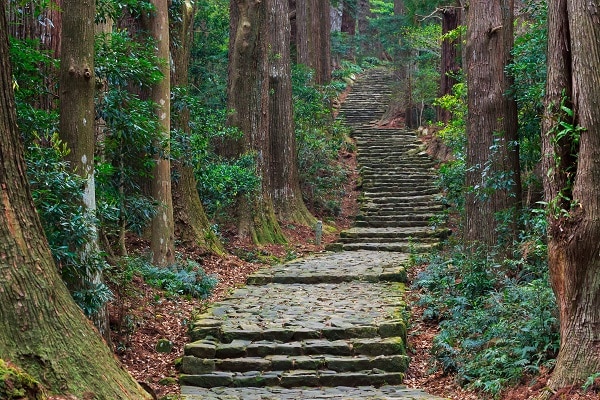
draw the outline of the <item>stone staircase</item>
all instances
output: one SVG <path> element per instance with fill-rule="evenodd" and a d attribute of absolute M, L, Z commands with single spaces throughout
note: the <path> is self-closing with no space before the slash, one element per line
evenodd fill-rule
<path fill-rule="evenodd" d="M 214 304 L 192 322 L 190 332 L 192 342 L 185 346 L 180 378 L 182 398 L 186 400 L 277 399 L 289 400 L 318 399 L 355 399 L 442 400 L 420 390 L 407 388 L 401 384 L 409 361 L 406 351 L 406 307 L 404 296 L 406 277 L 404 266 L 409 256 L 399 244 L 409 244 L 409 238 L 432 245 L 438 236 L 427 227 L 427 220 L 439 207 L 432 200 L 431 188 L 423 177 L 432 178 L 431 161 L 421 155 L 413 137 L 412 144 L 407 143 L 409 134 L 388 134 L 388 140 L 402 142 L 405 150 L 389 152 L 390 163 L 379 161 L 376 151 L 364 151 L 363 142 L 377 142 L 385 149 L 385 142 L 359 134 L 362 128 L 374 135 L 369 127 L 355 127 L 363 169 L 365 200 L 355 227 L 345 232 L 340 246 L 358 251 L 328 252 L 264 269 L 250 276 L 245 287 L 236 289 L 228 298 Z M 346 110 L 346 117 L 369 123 L 381 110 L 387 91 L 385 79 L 373 81 L 370 74 L 356 84 L 353 91 L 367 98 L 371 89 L 378 100 L 364 103 L 366 117 L 354 109 Z M 404 185 L 406 194 L 396 190 L 392 172 L 401 166 L 410 170 Z M 373 250 L 385 247 L 397 246 L 397 252 Z M 385 179 L 376 179 L 380 167 L 385 168 Z M 415 158 L 403 159 L 415 150 Z M 372 232 L 364 237 L 360 230 Z M 402 197 L 403 203 L 392 200 Z M 419 159 L 418 167 L 411 165 Z M 418 208 L 418 215 L 411 214 Z"/>
<path fill-rule="evenodd" d="M 435 163 L 426 152 L 413 131 L 377 127 L 377 123 L 384 113 L 391 92 L 390 83 L 393 77 L 389 71 L 384 69 L 376 69 L 368 72 L 361 81 L 353 89 L 341 109 L 346 121 L 352 128 L 352 134 L 356 141 L 358 152 L 358 161 L 362 183 L 362 192 L 360 212 L 353 227 L 341 233 L 339 242 L 329 248 L 341 250 L 424 251 L 434 246 L 449 232 L 444 229 L 432 229 L 430 219 L 444 208 L 438 199 L 439 191 L 434 185 L 435 173 Z"/>

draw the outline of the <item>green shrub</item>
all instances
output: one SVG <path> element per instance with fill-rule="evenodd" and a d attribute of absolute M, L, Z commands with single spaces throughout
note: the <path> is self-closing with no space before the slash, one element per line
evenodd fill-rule
<path fill-rule="evenodd" d="M 211 275 L 207 275 L 200 265 L 196 262 L 191 260 L 178 259 L 176 264 L 166 267 L 156 267 L 139 257 L 131 257 L 126 259 L 126 264 L 125 271 L 131 271 L 124 276 L 131 276 L 131 272 L 136 273 L 143 277 L 144 281 L 150 285 L 163 290 L 172 295 L 187 295 L 196 298 L 204 299 L 210 296 L 212 291 L 218 282 L 215 276 Z"/>
<path fill-rule="evenodd" d="M 558 326 L 555 299 L 549 283 L 546 261 L 546 221 L 544 213 L 535 210 L 523 213 L 523 230 L 515 247 L 514 258 L 498 262 L 495 254 L 483 250 L 472 252 L 460 246 L 453 247 L 447 254 L 432 254 L 427 261 L 428 266 L 416 279 L 414 286 L 423 290 L 419 304 L 425 306 L 423 317 L 439 320 L 441 330 L 434 340 L 432 352 L 442 369 L 455 372 L 463 384 L 496 395 L 507 386 L 517 383 L 524 374 L 538 371 L 540 366 L 551 367 L 558 350 Z"/>
<path fill-rule="evenodd" d="M 106 284 L 90 282 L 87 278 L 103 270 L 107 266 L 100 253 L 91 251 L 84 257 L 81 250 L 90 244 L 96 235 L 96 217 L 85 210 L 81 202 L 83 195 L 83 179 L 70 171 L 70 167 L 63 159 L 68 150 L 55 133 L 52 137 L 41 138 L 30 146 L 26 154 L 27 172 L 31 187 L 33 199 L 37 209 L 53 256 L 64 281 L 68 283 L 70 288 L 78 288 L 71 293 L 74 299 L 87 315 L 92 315 L 113 297 Z M 37 142 L 48 143 L 48 146 L 40 146 Z"/>

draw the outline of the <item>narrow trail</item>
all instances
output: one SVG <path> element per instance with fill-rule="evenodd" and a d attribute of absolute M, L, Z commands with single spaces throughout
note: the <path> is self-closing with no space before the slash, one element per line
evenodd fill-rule
<path fill-rule="evenodd" d="M 442 400 L 420 390 L 407 388 L 401 384 L 410 359 L 406 354 L 406 305 L 404 297 L 406 278 L 404 267 L 410 249 L 426 249 L 436 244 L 444 232 L 430 229 L 428 219 L 441 207 L 435 200 L 433 161 L 421 150 L 414 134 L 405 130 L 376 128 L 372 123 L 382 116 L 389 93 L 390 73 L 384 69 L 371 70 L 358 80 L 342 109 L 357 141 L 363 191 L 361 210 L 354 227 L 341 233 L 340 241 L 330 248 L 338 250 L 261 270 L 248 278 L 247 286 L 237 289 L 226 299 L 217 303 L 195 320 L 191 331 L 192 343 L 186 346 L 182 362 L 181 393 L 186 400 L 213 399 L 401 399 Z"/>

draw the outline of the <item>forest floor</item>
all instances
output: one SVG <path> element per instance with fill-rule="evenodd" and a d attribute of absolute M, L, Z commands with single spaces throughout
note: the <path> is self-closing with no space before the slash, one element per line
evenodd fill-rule
<path fill-rule="evenodd" d="M 336 241 L 338 231 L 350 226 L 358 210 L 356 182 L 356 159 L 354 154 L 344 154 L 342 159 L 352 172 L 346 188 L 346 195 L 342 201 L 342 212 L 336 219 L 325 223 L 335 228 L 336 232 L 324 233 L 322 246 L 314 245 L 314 233 L 311 228 L 289 224 L 282 225 L 289 242 L 285 245 L 275 245 L 258 248 L 247 241 L 225 233 L 225 242 L 230 254 L 222 257 L 205 254 L 194 248 L 178 248 L 181 254 L 199 263 L 207 273 L 216 275 L 219 283 L 209 299 L 201 300 L 169 295 L 148 285 L 136 276 L 129 288 L 119 294 L 110 307 L 115 353 L 132 375 L 159 398 L 169 395 L 169 398 L 177 398 L 178 391 L 176 360 L 182 356 L 184 346 L 189 340 L 187 334 L 187 323 L 196 314 L 201 312 L 211 303 L 222 299 L 235 288 L 244 284 L 247 276 L 260 268 L 268 268 L 269 264 L 263 261 L 279 262 L 324 250 L 324 245 Z M 405 380 L 407 386 L 421 388 L 432 394 L 455 400 L 474 400 L 487 398 L 482 393 L 466 390 L 458 384 L 455 376 L 437 371 L 429 353 L 433 339 L 439 329 L 436 323 L 422 320 L 422 309 L 414 305 L 419 297 L 419 292 L 408 291 L 412 314 L 409 332 L 409 349 L 411 361 Z M 540 375 L 528 377 L 521 383 L 502 394 L 501 400 L 516 400 L 535 399 L 543 392 L 550 371 L 543 371 Z M 552 400 L 599 400 L 598 393 L 585 393 L 578 388 L 568 388 L 550 396 Z M 174 345 L 170 353 L 159 353 L 154 349 L 159 339 L 169 339 Z M 138 240 L 131 243 L 133 252 L 143 252 L 148 244 Z M 423 266 L 410 270 L 409 278 L 414 278 Z M 253 258 L 263 260 L 259 262 L 246 261 Z"/>

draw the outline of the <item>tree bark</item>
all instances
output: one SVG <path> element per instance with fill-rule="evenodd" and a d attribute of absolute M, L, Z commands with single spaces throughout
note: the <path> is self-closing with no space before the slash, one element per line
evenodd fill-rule
<path fill-rule="evenodd" d="M 55 266 L 32 200 L 26 173 L 20 136 L 17 130 L 11 68 L 9 62 L 7 28 L 5 17 L 5 2 L 0 3 L 0 239 L 0 356 L 24 369 L 57 394 L 72 394 L 81 398 L 126 399 L 147 399 L 151 398 L 118 363 L 97 332 L 73 301 Z"/>
<path fill-rule="evenodd" d="M 466 165 L 467 169 L 466 180 L 467 193 L 465 207 L 465 238 L 467 242 L 477 242 L 491 247 L 498 243 L 498 228 L 500 224 L 497 218 L 499 212 L 509 212 L 509 230 L 514 233 L 516 229 L 516 212 L 520 206 L 521 190 L 519 160 L 517 142 L 517 116 L 515 100 L 506 95 L 512 83 L 510 78 L 504 71 L 510 60 L 513 41 L 513 0 L 496 0 L 492 1 L 472 1 L 468 7 L 467 26 L 466 65 L 468 95 L 467 144 Z"/>
<path fill-rule="evenodd" d="M 151 236 L 151 249 L 153 256 L 153 264 L 160 266 L 166 266 L 174 263 L 175 259 L 174 244 L 174 225 L 169 148 L 170 132 L 170 67 L 168 9 L 167 0 L 150 0 L 155 9 L 148 20 L 150 34 L 155 41 L 156 55 L 165 62 L 160 66 L 164 78 L 158 83 L 154 84 L 151 90 L 151 99 L 156 105 L 156 111 L 162 130 L 160 134 L 162 141 L 155 144 L 159 150 L 155 157 L 155 166 L 153 170 L 152 193 L 153 198 L 160 203 L 157 215 L 152 219 Z"/>
<path fill-rule="evenodd" d="M 357 4 L 357 0 L 343 0 L 342 20 L 341 31 L 349 34 L 350 35 L 355 35 L 356 31 L 356 18 Z"/>
<path fill-rule="evenodd" d="M 446 38 L 442 41 L 441 52 L 441 68 L 440 91 L 440 97 L 447 95 L 452 94 L 452 90 L 457 81 L 456 77 L 460 70 L 458 50 L 461 42 L 460 38 L 452 40 Z M 460 25 L 461 17 L 461 8 L 456 6 L 442 9 L 442 35 L 445 35 L 454 30 Z M 437 107 L 437 119 L 444 123 L 448 123 L 451 118 L 451 112 L 441 107 Z"/>
<path fill-rule="evenodd" d="M 173 166 L 179 177 L 173 184 L 174 211 L 175 231 L 178 238 L 184 242 L 192 243 L 207 251 L 218 254 L 224 253 L 224 248 L 217 236 L 212 232 L 209 221 L 206 215 L 197 190 L 197 182 L 192 167 L 183 160 L 173 162 Z M 174 19 L 171 34 L 171 52 L 173 60 L 173 68 L 171 82 L 173 86 L 187 87 L 189 83 L 189 67 L 193 34 L 193 27 L 195 12 L 198 6 L 190 0 L 186 0 L 182 4 L 179 17 Z M 189 109 L 180 110 L 179 119 L 173 121 L 185 135 L 190 135 L 189 116 Z"/>
<path fill-rule="evenodd" d="M 315 70 L 315 83 L 320 84 L 327 84 L 331 79 L 331 56 L 330 41 L 331 33 L 329 9 L 329 2 L 318 0 L 297 1 L 296 8 L 296 38 L 298 63 L 306 65 Z"/>
<path fill-rule="evenodd" d="M 268 5 L 267 1 L 257 2 L 253 0 L 232 0 L 231 7 L 230 63 L 228 89 L 228 109 L 232 110 L 227 123 L 238 128 L 244 133 L 243 139 L 229 146 L 229 155 L 240 155 L 248 151 L 256 153 L 256 169 L 261 179 L 261 191 L 251 198 L 241 197 L 237 210 L 239 235 L 252 238 L 255 244 L 284 243 L 285 239 L 276 218 L 271 194 L 272 190 L 270 143 L 271 139 L 269 107 L 270 100 L 267 57 L 269 53 L 269 45 L 265 39 L 269 35 L 266 31 L 266 22 Z"/>
<path fill-rule="evenodd" d="M 316 221 L 305 206 L 300 188 L 297 161 L 296 141 L 294 128 L 289 40 L 290 36 L 290 27 L 288 15 L 287 2 L 277 1 L 270 1 L 268 6 L 267 25 L 269 36 L 268 72 L 269 90 L 269 126 L 271 147 L 270 151 L 271 159 L 271 191 L 276 214 L 279 220 L 312 226 Z"/>
<path fill-rule="evenodd" d="M 551 282 L 558 304 L 561 342 L 556 364 L 548 385 L 554 389 L 575 384 L 579 385 L 600 369 L 600 258 L 600 199 L 597 194 L 600 189 L 600 123 L 600 54 L 596 45 L 600 39 L 600 28 L 597 11 L 589 2 L 581 1 L 552 0 L 548 4 L 548 72 L 542 136 L 545 198 L 549 205 L 549 229 L 548 258 Z M 580 128 L 575 131 L 564 131 L 561 121 Z M 560 108 L 561 104 L 573 110 L 572 116 Z"/>
<path fill-rule="evenodd" d="M 94 173 L 95 128 L 94 103 L 95 78 L 94 73 L 94 34 L 95 0 L 63 0 L 62 24 L 61 57 L 59 81 L 60 93 L 60 136 L 71 151 L 66 158 L 70 164 L 71 170 L 85 180 L 82 202 L 85 213 L 96 217 L 96 203 Z M 79 253 L 83 263 L 95 263 L 94 259 L 99 252 L 98 235 L 95 226 L 90 238 L 86 238 L 86 243 L 80 248 L 73 250 Z M 105 304 L 92 318 L 101 335 L 110 344 L 110 334 L 108 308 Z M 83 276 L 75 282 L 70 282 L 72 290 L 86 289 L 90 284 L 96 285 L 103 282 L 102 272 L 91 268 L 87 276 Z"/>

